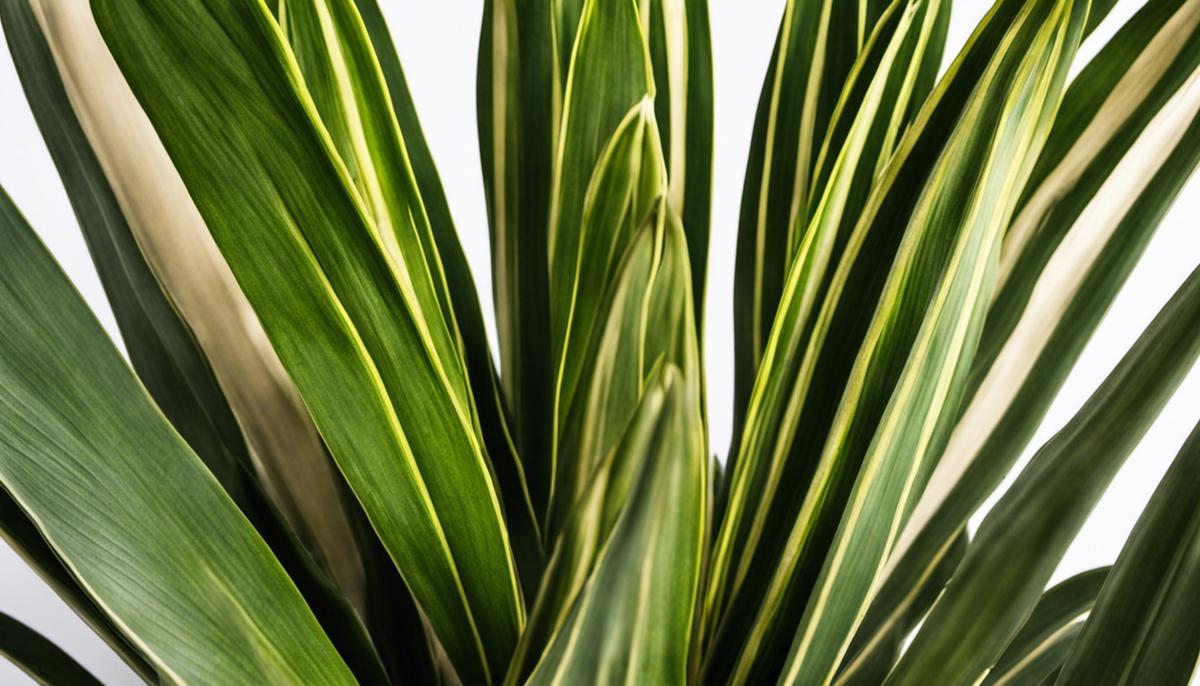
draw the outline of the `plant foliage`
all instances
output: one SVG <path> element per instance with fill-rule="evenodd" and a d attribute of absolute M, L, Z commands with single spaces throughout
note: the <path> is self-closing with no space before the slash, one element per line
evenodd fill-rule
<path fill-rule="evenodd" d="M 706 398 L 702 341 L 713 158 L 712 54 L 707 0 L 484 0 L 477 83 L 479 141 L 490 228 L 498 346 L 494 357 L 472 277 L 395 48 L 377 0 L 0 0 L 0 21 L 33 114 L 59 172 L 121 331 L 117 349 L 6 193 L 0 200 L 0 534 L 144 681 L 155 684 L 1020 684 L 1186 684 L 1200 652 L 1200 432 L 1180 452 L 1114 564 L 1046 587 L 1082 523 L 1200 354 L 1200 270 L 1194 272 L 1073 419 L 1035 454 L 973 533 L 966 523 L 1016 463 L 1085 345 L 1200 157 L 1200 0 L 1149 0 L 1086 65 L 1076 52 L 1112 7 L 1111 0 L 996 0 L 961 50 L 942 66 L 952 0 L 788 0 L 762 89 L 742 193 L 736 255 L 734 397 Z M 26 625 L 0 613 L 0 653 L 44 685 L 96 683 L 83 666 Z M 705 406 L 733 403 L 735 436 L 723 460 L 712 457 Z"/>

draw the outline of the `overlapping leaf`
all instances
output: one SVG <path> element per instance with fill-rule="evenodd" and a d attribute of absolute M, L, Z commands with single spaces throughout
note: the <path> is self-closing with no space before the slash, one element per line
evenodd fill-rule
<path fill-rule="evenodd" d="M 362 570 L 348 515 L 341 506 L 340 480 L 298 395 L 211 238 L 170 161 L 120 73 L 96 27 L 88 3 L 34 0 L 9 5 L 29 9 L 38 19 L 5 25 L 31 47 L 41 32 L 55 64 L 48 64 L 44 53 L 24 80 L 35 83 L 41 96 L 31 99 L 55 156 L 106 284 L 119 324 L 133 341 L 127 344 L 132 360 L 174 422 L 188 422 L 184 437 L 207 444 L 199 450 L 227 484 L 238 479 L 238 439 L 220 407 L 226 401 L 236 417 L 260 477 L 271 498 L 319 562 L 360 610 L 364 604 Z M 143 257 L 150 271 L 137 267 Z M 187 384 L 173 383 L 183 373 Z M 179 328 L 179 317 L 185 321 L 189 330 Z"/>
<path fill-rule="evenodd" d="M 1196 630 L 1195 618 L 1200 610 L 1200 428 L 1191 434 L 1144 510 L 1110 573 L 1111 580 L 1105 585 L 1056 683 L 1066 686 L 1090 684 L 1189 684 L 1200 654 L 1200 634 Z"/>
<path fill-rule="evenodd" d="M 819 312 L 809 323 L 813 282 L 803 255 L 796 259 L 748 417 L 709 585 L 709 606 L 737 646 L 745 635 L 740 669 L 767 669 L 761 646 L 779 643 L 778 627 L 798 620 L 806 599 L 799 590 L 814 582 L 862 463 L 868 470 L 848 515 L 853 524 L 868 501 L 878 506 L 849 533 L 874 552 L 829 558 L 860 561 L 857 585 L 842 587 L 858 603 L 919 489 L 946 432 L 987 301 L 989 257 L 1014 205 L 1001 190 L 1021 185 L 1047 131 L 1083 16 L 1046 3 L 1016 6 L 1000 4 L 961 55 L 904 141 L 852 232 Z M 813 678 L 833 667 L 853 625 L 831 631 L 836 645 Z M 780 483 L 809 483 L 807 495 L 779 488 Z M 878 479 L 883 468 L 899 470 L 895 479 Z M 873 318 L 864 303 L 881 303 Z M 796 438 L 829 435 L 825 442 Z M 736 608 L 722 619 L 722 606 Z M 711 655 L 728 654 L 717 645 Z M 909 413 L 920 421 L 901 421 Z"/>
<path fill-rule="evenodd" d="M 486 446 L 501 491 L 524 590 L 530 594 L 544 563 L 536 517 L 532 508 L 524 466 L 511 433 L 509 410 L 504 399 L 486 331 L 474 279 L 458 236 L 437 168 L 425 138 L 407 82 L 387 25 L 376 0 L 355 0 L 382 72 L 393 110 L 444 272 L 449 297 L 464 347 L 469 377 Z M 380 112 L 370 116 L 386 116 Z"/>
<path fill-rule="evenodd" d="M 80 584 L 166 681 L 222 683 L 301 681 L 350 684 L 356 682 L 280 565 L 214 478 L 158 411 L 72 287 L 5 195 L 0 195 L 0 229 L 6 250 L 0 253 L 0 320 L 0 406 L 0 482 Z"/>
<path fill-rule="evenodd" d="M 1027 199 L 1013 226 L 1036 226 L 1015 258 L 1013 237 L 1008 238 L 1012 269 L 992 308 L 959 423 L 893 555 L 879 593 L 879 604 L 900 610 L 907 587 L 935 564 L 939 552 L 1007 473 L 1028 442 L 1077 358 L 1168 208 L 1200 160 L 1200 30 L 1200 2 L 1166 2 L 1147 5 L 1082 72 L 1065 97 L 1063 110 L 1025 193 Z"/>
<path fill-rule="evenodd" d="M 1061 582 L 1044 593 L 1028 619 L 990 670 L 983 684 L 987 686 L 1022 684 L 1040 684 L 1057 669 L 1061 667 L 1082 626 L 1081 617 L 1091 610 L 1109 573 L 1109 567 L 1103 567 L 1079 574 Z"/>
<path fill-rule="evenodd" d="M 628 112 L 605 147 L 587 188 L 584 211 L 576 235 L 578 256 L 572 282 L 559 285 L 566 290 L 567 323 L 558 390 L 558 434 L 555 449 L 558 459 L 548 529 L 551 541 L 586 484 L 586 479 L 614 442 L 611 433 L 615 428 L 618 438 L 636 402 L 616 408 L 611 427 L 586 407 L 588 391 L 593 384 L 611 383 L 607 375 L 624 373 L 617 362 L 600 360 L 594 339 L 599 338 L 608 318 L 606 297 L 622 260 L 647 216 L 666 191 L 666 172 L 651 102 L 645 98 Z M 621 344 L 626 345 L 646 339 L 645 333 Z M 665 219 L 665 208 L 655 214 Z M 597 374 L 599 365 L 607 374 Z"/>
<path fill-rule="evenodd" d="M 990 664 L 998 658 L 1034 608 L 1049 577 L 1096 502 L 1200 354 L 1200 339 L 1192 332 L 1200 312 L 1200 268 L 1192 274 L 1079 413 L 1040 450 L 985 519 L 962 564 L 886 683 L 890 686 L 944 680 L 951 683 L 969 683 L 981 677 Z"/>
<path fill-rule="evenodd" d="M 155 126 L 205 220 L 307 404 L 327 444 L 462 679 L 489 682 L 503 671 L 524 617 L 504 520 L 477 426 L 463 358 L 442 302 L 435 297 L 431 268 L 415 259 L 420 241 L 411 224 L 394 238 L 409 245 L 390 248 L 339 156 L 274 19 L 262 6 L 237 0 L 203 4 L 184 0 L 147 7 L 98 0 L 94 5 L 101 30 Z M 222 56 L 198 68 L 190 56 L 201 53 Z"/>
<path fill-rule="evenodd" d="M 792 255 L 790 248 L 798 243 L 794 232 L 806 228 L 795 221 L 808 207 L 818 156 L 839 99 L 856 58 L 887 3 L 879 0 L 852 2 L 788 0 L 759 102 L 743 188 L 739 223 L 734 297 L 735 373 L 735 441 L 751 392 L 757 370 L 763 357 Z"/>
<path fill-rule="evenodd" d="M 665 367 L 673 365 L 692 388 L 698 388 L 700 380 L 685 236 L 664 197 L 639 231 L 622 261 L 611 293 L 606 298 L 606 319 L 592 347 L 595 364 L 584 383 L 584 395 L 570 424 L 580 432 L 581 456 L 592 456 L 588 472 L 580 477 L 580 494 L 562 527 L 507 680 L 514 684 L 526 676 L 551 637 L 559 630 L 592 571 L 646 457 L 617 448 L 629 434 L 634 417 Z"/>
<path fill-rule="evenodd" d="M 640 464 L 622 508 L 596 562 L 595 570 L 528 681 L 529 685 L 589 683 L 685 683 L 688 679 L 688 663 L 706 530 L 706 453 L 697 389 L 671 363 L 666 365 L 647 393 L 613 461 Z"/>

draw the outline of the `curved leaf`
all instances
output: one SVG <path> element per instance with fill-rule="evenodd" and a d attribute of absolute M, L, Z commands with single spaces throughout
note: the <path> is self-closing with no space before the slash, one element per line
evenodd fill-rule
<path fill-rule="evenodd" d="M 202 3 L 180 0 L 150 6 L 95 0 L 98 23 L 176 165 L 200 211 L 305 400 L 331 452 L 462 679 L 486 682 L 503 672 L 523 619 L 523 608 L 504 520 L 474 415 L 464 362 L 441 306 L 432 306 L 429 268 L 389 253 L 318 115 L 272 16 L 259 4 L 241 0 Z M 197 69 L 191 56 L 199 52 L 223 55 Z M 237 93 L 236 102 L 210 97 L 214 92 Z"/>
<path fill-rule="evenodd" d="M 697 389 L 672 365 L 667 365 L 645 397 L 631 427 L 618 449 L 617 461 L 631 460 L 642 465 L 592 574 L 572 610 L 527 682 L 532 685 L 587 683 L 634 683 L 677 684 L 686 682 L 703 547 L 707 534 L 705 528 L 707 459 Z"/>
<path fill-rule="evenodd" d="M 1200 636 L 1194 619 L 1200 611 L 1200 427 L 1192 433 L 1151 498 L 1121 552 L 1057 682 L 1062 685 L 1137 684 L 1185 685 L 1190 682 L 1200 654 Z"/>
<path fill-rule="evenodd" d="M 1200 354 L 1200 338 L 1193 335 L 1194 323 L 1200 315 L 1200 269 L 1196 269 L 1074 419 L 1042 447 L 982 523 L 963 563 L 887 681 L 887 685 L 928 683 L 933 680 L 955 683 L 973 683 L 1000 654 L 1032 611 L 1055 567 L 1105 489 Z"/>
<path fill-rule="evenodd" d="M 0 612 L 0 657 L 4 657 L 20 668 L 33 679 L 44 686 L 100 686 L 100 682 L 63 650 L 34 630 L 6 614 Z"/>
<path fill-rule="evenodd" d="M 81 585 L 139 648 L 166 681 L 237 684 L 295 680 L 350 685 L 354 679 L 278 562 L 210 473 L 159 413 L 82 301 L 8 199 L 0 193 L 0 234 L 6 249 L 0 255 L 0 390 L 0 483 L 28 516 Z"/>

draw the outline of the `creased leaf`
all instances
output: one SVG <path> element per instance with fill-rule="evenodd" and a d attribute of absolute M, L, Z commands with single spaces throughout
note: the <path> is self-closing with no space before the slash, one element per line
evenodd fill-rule
<path fill-rule="evenodd" d="M 649 391 L 618 450 L 616 461 L 634 460 L 642 465 L 592 574 L 570 613 L 527 682 L 532 685 L 588 683 L 635 683 L 678 684 L 687 682 L 688 660 L 705 537 L 706 475 L 707 460 L 697 391 L 673 365 L 667 365 Z"/>

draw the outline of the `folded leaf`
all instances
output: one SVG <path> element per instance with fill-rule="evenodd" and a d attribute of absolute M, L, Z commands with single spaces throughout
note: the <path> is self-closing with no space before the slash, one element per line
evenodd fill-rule
<path fill-rule="evenodd" d="M 1200 634 L 1196 630 L 1195 618 L 1200 611 L 1200 427 L 1192 433 L 1160 483 L 1125 544 L 1057 682 L 1065 686 L 1088 684 L 1139 684 L 1184 685 L 1190 683 L 1200 652 Z"/>
<path fill-rule="evenodd" d="M 579 433 L 580 454 L 592 467 L 580 477 L 580 495 L 564 522 L 506 681 L 521 683 L 552 636 L 561 627 L 591 572 L 624 504 L 645 456 L 617 450 L 645 397 L 664 368 L 673 365 L 692 386 L 699 387 L 700 372 L 690 287 L 686 239 L 678 221 L 663 198 L 635 237 L 620 266 L 612 293 L 606 297 L 606 320 L 590 354 L 595 363 L 583 387 L 584 393 L 571 424 Z"/>
<path fill-rule="evenodd" d="M 656 87 L 655 110 L 670 181 L 670 200 L 673 208 L 681 216 L 690 257 L 696 321 L 703 322 L 711 212 L 713 133 L 712 51 L 707 0 L 639 0 L 639 12 L 650 53 Z"/>
<path fill-rule="evenodd" d="M 6 658 L 39 683 L 48 686 L 100 686 L 100 682 L 69 655 L 42 635 L 12 617 L 0 612 L 0 657 Z"/>
<path fill-rule="evenodd" d="M 351 684 L 354 679 L 274 556 L 209 472 L 158 411 L 76 293 L 8 199 L 0 193 L 0 229 L 6 249 L 0 255 L 0 331 L 0 406 L 0 482 L 91 596 L 130 637 L 166 681 L 238 684 L 282 681 Z"/>
<path fill-rule="evenodd" d="M 1099 498 L 1200 354 L 1200 339 L 1191 332 L 1200 314 L 1200 268 L 1191 275 L 1079 413 L 1039 451 L 984 520 L 961 566 L 885 684 L 928 684 L 931 680 L 969 684 L 982 676 L 989 664 L 996 660 L 1034 608 L 1049 577 Z"/>
<path fill-rule="evenodd" d="M 586 479 L 612 445 L 612 437 L 604 435 L 612 428 L 596 425 L 597 416 L 584 409 L 590 385 L 608 382 L 596 365 L 604 365 L 594 339 L 601 338 L 611 304 L 605 300 L 618 277 L 618 268 L 648 217 L 665 219 L 666 209 L 651 212 L 666 191 L 666 171 L 650 99 L 645 99 L 628 112 L 607 143 L 587 187 L 584 214 L 577 230 L 578 252 L 572 280 L 563 284 L 566 328 L 557 403 L 558 429 L 555 452 L 563 457 L 557 467 L 547 533 L 552 542 L 566 516 L 586 485 Z M 612 426 L 619 436 L 637 400 L 618 410 Z M 643 334 L 621 344 L 628 345 L 646 338 Z M 668 336 L 676 333 L 669 325 L 665 330 Z"/>
<path fill-rule="evenodd" d="M 649 391 L 619 449 L 615 461 L 631 460 L 642 465 L 592 574 L 564 624 L 560 628 L 527 683 L 534 685 L 573 683 L 633 683 L 680 684 L 688 682 L 688 662 L 706 530 L 705 526 L 707 459 L 697 389 L 669 364 Z"/>
<path fill-rule="evenodd" d="M 458 672 L 466 681 L 489 682 L 504 670 L 523 619 L 523 607 L 503 516 L 475 419 L 464 363 L 443 308 L 430 306 L 429 269 L 391 254 L 323 125 L 273 17 L 261 5 L 241 0 L 202 3 L 180 0 L 147 7 L 96 0 L 98 22 L 238 280 L 301 393 L 338 464 Z M 197 69 L 191 56 L 199 52 L 224 56 Z M 211 97 L 214 92 L 238 94 L 236 102 Z"/>

